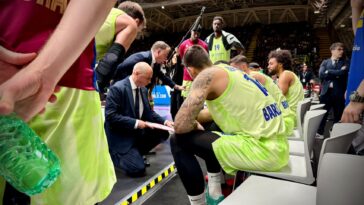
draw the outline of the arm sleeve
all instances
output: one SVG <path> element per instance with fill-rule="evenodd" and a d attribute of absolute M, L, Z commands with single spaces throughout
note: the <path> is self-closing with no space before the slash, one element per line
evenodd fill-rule
<path fill-rule="evenodd" d="M 149 110 L 149 114 L 147 118 L 149 121 L 154 122 L 161 124 L 164 124 L 165 120 L 166 119 L 164 119 L 158 114 L 154 111 L 153 110 Z"/>
<path fill-rule="evenodd" d="M 152 109 L 149 103 L 145 104 L 144 105 L 144 110 L 143 115 L 145 112 L 145 117 L 146 121 L 154 122 L 156 123 L 163 124 L 165 120 L 158 114 L 153 110 Z M 148 99 L 147 94 L 148 91 L 146 90 L 140 93 L 144 94 L 143 95 L 143 98 L 146 99 Z"/>
<path fill-rule="evenodd" d="M 167 85 L 172 88 L 175 88 L 173 87 L 177 84 L 176 83 L 172 81 L 169 77 L 165 76 L 161 71 L 160 68 L 154 69 L 155 73 L 156 71 L 157 73 L 158 78 L 162 81 L 163 84 Z"/>
<path fill-rule="evenodd" d="M 113 43 L 111 47 L 109 48 L 107 52 L 99 62 L 95 70 L 95 73 L 97 78 L 97 82 L 98 90 L 102 92 L 105 92 L 105 87 L 108 87 L 116 68 L 117 64 L 122 60 L 125 54 L 125 49 L 122 45 L 117 43 Z"/>
<path fill-rule="evenodd" d="M 136 120 L 134 127 L 134 129 L 137 129 L 138 127 L 139 120 Z"/>
<path fill-rule="evenodd" d="M 129 75 L 131 75 L 134 66 L 138 61 L 139 60 L 138 56 L 130 56 L 117 66 L 116 70 L 114 74 L 113 78 L 115 82 L 123 79 Z"/>
<path fill-rule="evenodd" d="M 319 71 L 319 78 L 322 80 L 331 80 L 333 79 L 329 77 L 326 71 L 328 70 L 327 67 L 327 60 L 325 60 L 321 63 Z"/>
<path fill-rule="evenodd" d="M 229 45 L 233 46 L 238 49 L 243 49 L 243 50 L 245 49 L 241 42 L 234 36 L 234 35 L 231 34 L 227 35 L 226 39 Z"/>
<path fill-rule="evenodd" d="M 328 70 L 328 76 L 331 77 L 337 77 L 344 76 L 348 74 L 348 69 L 344 70 Z"/>
<path fill-rule="evenodd" d="M 349 67 L 350 67 L 348 62 L 344 62 L 346 63 L 342 66 L 346 66 L 346 69 L 344 70 L 328 70 L 328 76 L 336 78 L 335 77 L 347 76 L 349 71 Z"/>

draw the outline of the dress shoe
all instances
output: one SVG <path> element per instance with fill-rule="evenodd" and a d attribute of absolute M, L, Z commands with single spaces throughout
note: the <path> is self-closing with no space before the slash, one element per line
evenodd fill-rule
<path fill-rule="evenodd" d="M 147 157 L 145 156 L 143 156 L 144 161 L 144 165 L 147 167 L 150 167 L 150 163 Z"/>

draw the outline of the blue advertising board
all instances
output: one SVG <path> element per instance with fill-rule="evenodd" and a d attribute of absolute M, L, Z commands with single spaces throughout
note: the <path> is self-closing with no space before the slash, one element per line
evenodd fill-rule
<path fill-rule="evenodd" d="M 164 86 L 159 85 L 155 86 L 152 92 L 152 94 L 154 101 L 154 105 L 165 106 L 169 106 L 170 104 L 170 88 L 168 86 Z"/>

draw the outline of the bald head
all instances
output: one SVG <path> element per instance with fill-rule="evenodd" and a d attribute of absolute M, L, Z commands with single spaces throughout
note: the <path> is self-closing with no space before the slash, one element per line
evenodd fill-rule
<path fill-rule="evenodd" d="M 153 71 L 150 65 L 144 62 L 140 62 L 136 64 L 135 63 L 133 70 L 132 77 L 135 84 L 139 87 L 143 87 L 149 84 L 151 80 L 153 73 Z"/>
<path fill-rule="evenodd" d="M 151 66 L 145 62 L 140 62 L 136 64 L 135 63 L 133 70 L 133 74 L 134 72 L 138 72 L 147 73 L 149 70 L 149 72 L 153 72 Z"/>

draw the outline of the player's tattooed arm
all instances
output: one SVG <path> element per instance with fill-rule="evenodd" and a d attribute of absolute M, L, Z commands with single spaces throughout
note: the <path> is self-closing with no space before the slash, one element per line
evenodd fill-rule
<path fill-rule="evenodd" d="M 212 69 L 207 69 L 202 71 L 193 82 L 192 87 L 190 93 L 186 99 L 183 103 L 176 116 L 174 129 L 177 134 L 187 133 L 197 128 L 197 122 L 196 120 L 199 113 L 203 108 L 213 77 L 213 73 Z"/>

